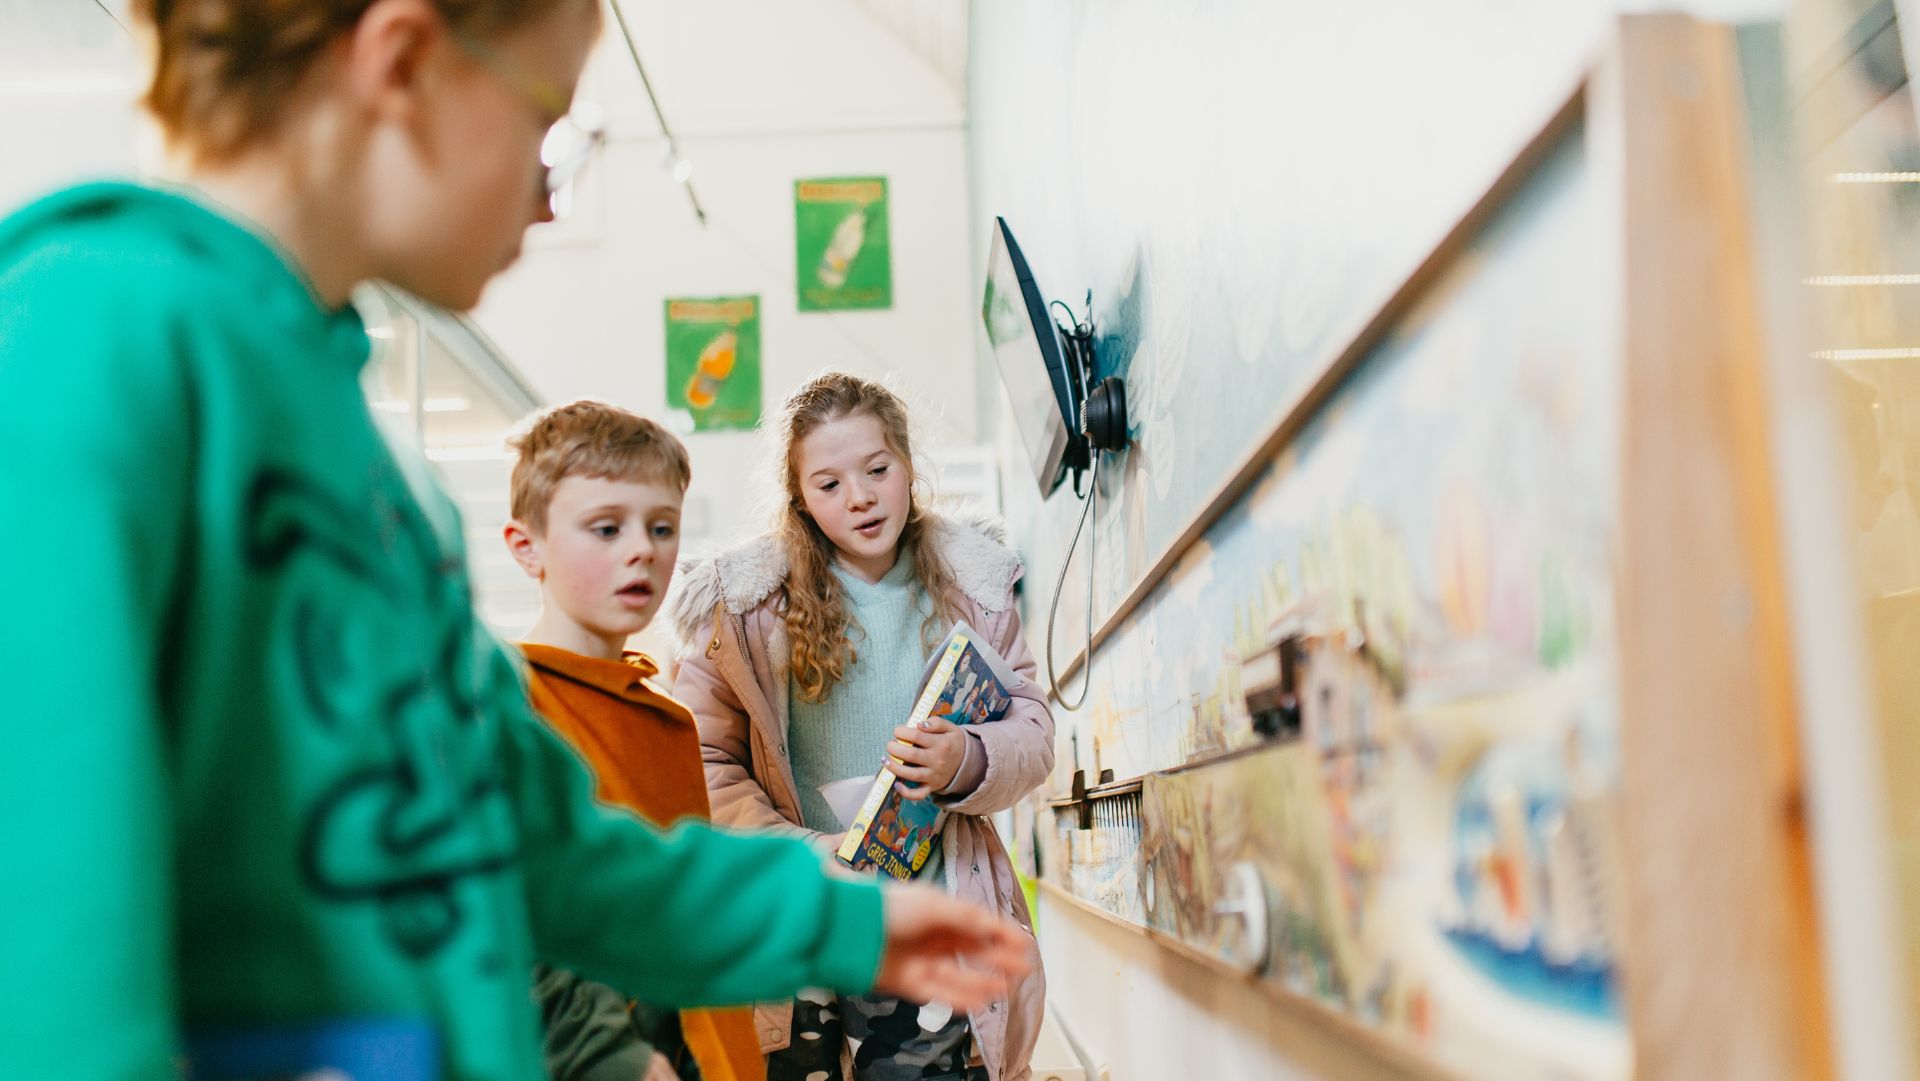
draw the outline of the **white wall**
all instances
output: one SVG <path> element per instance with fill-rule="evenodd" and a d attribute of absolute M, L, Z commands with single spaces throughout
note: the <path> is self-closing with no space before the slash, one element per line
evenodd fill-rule
<path fill-rule="evenodd" d="M 8 210 L 29 199 L 78 180 L 127 175 L 133 168 L 138 115 L 131 102 L 134 93 L 125 82 L 109 78 L 93 80 L 53 95 L 43 95 L 29 88 L 11 92 L 0 85 L 0 145 L 9 148 L 0 157 L 0 207 Z"/>
<path fill-rule="evenodd" d="M 491 287 L 476 317 L 551 402 L 593 395 L 658 417 L 665 409 L 663 302 L 667 296 L 760 294 L 766 414 L 806 375 L 829 366 L 884 377 L 912 403 L 926 444 L 972 442 L 975 430 L 970 249 L 961 91 L 858 7 L 842 0 L 782 3 L 712 0 L 695 5 L 629 0 L 624 6 L 682 152 L 695 166 L 692 183 L 710 218 L 703 229 L 666 167 L 667 148 L 654 125 L 616 27 L 611 26 L 584 89 L 609 108 L 611 143 L 584 194 L 583 220 L 536 232 L 524 261 Z M 872 174 L 889 178 L 895 303 L 891 311 L 798 314 L 794 294 L 793 181 L 808 176 Z M 765 524 L 756 507 L 766 476 L 762 441 L 754 433 L 701 433 L 687 437 L 696 475 L 689 499 L 689 543 L 729 538 Z"/>
<path fill-rule="evenodd" d="M 134 168 L 141 119 L 133 103 L 139 92 L 139 52 L 133 37 L 116 21 L 124 2 L 109 0 L 113 15 L 95 3 L 51 3 L 46 0 L 0 0 L 0 214 L 28 199 L 77 180 L 125 174 Z"/>
<path fill-rule="evenodd" d="M 1209 1081 L 1356 1081 L 1396 1077 L 1391 1061 L 1360 1046 L 1329 1036 L 1322 1021 L 1309 1010 L 1287 1010 L 1235 980 L 1167 951 L 1141 935 L 1065 905 L 1043 893 L 1038 914 L 1041 949 L 1057 1014 L 1096 1069 L 1106 1065 L 1112 1080 L 1191 1078 Z"/>
<path fill-rule="evenodd" d="M 1103 487 L 1098 522 L 1101 614 L 1126 592 L 1285 399 L 1312 338 L 1374 305 L 1560 102 L 1624 9 L 1680 8 L 1713 18 L 1777 16 L 1779 0 L 1585 0 L 1553 5 L 1504 0 L 1349 0 L 1343 3 L 1216 2 L 1188 11 L 1146 0 L 1085 3 L 973 0 L 970 119 L 975 223 L 1006 214 L 1049 295 L 1079 303 L 1090 286 L 1103 330 L 1103 364 L 1127 369 L 1134 442 L 1115 488 Z M 1347 1036 L 1308 1024 L 1263 994 L 1186 963 L 1147 939 L 1043 896 L 1040 929 L 1053 1007 L 1114 1081 L 1178 1078 L 1343 1080 L 1396 1074 L 1361 1058 Z M 1007 513 L 1031 566 L 1026 626 L 1043 628 L 1057 570 L 1083 506 L 1069 495 L 1037 500 L 1010 427 L 998 378 L 981 372 L 981 422 L 1006 455 Z M 1178 641 L 1136 651 L 1123 636 L 1101 656 L 1089 702 L 1101 705 L 1103 672 L 1155 671 L 1153 708 L 1057 713 L 1063 760 L 1073 745 L 1091 769 L 1098 725 L 1182 723 L 1186 702 L 1209 690 L 1185 684 Z M 1086 537 L 1060 617 L 1062 661 L 1082 642 Z"/>

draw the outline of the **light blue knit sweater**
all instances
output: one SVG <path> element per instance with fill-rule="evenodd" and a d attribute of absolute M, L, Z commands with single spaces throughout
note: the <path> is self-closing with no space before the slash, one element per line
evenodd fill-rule
<path fill-rule="evenodd" d="M 805 827 L 837 835 L 845 829 L 818 790 L 821 785 L 855 776 L 874 776 L 886 759 L 885 748 L 894 730 L 908 718 L 928 650 L 922 643 L 922 630 L 932 605 L 916 585 L 911 558 L 903 553 L 894 566 L 878 583 L 869 583 L 835 564 L 833 571 L 844 589 L 852 618 L 849 633 L 857 658 L 821 704 L 806 701 L 791 687 L 789 749 Z"/>

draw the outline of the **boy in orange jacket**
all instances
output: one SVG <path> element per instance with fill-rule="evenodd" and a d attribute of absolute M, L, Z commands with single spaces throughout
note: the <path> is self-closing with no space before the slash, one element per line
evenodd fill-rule
<path fill-rule="evenodd" d="M 665 595 L 678 557 L 681 506 L 691 471 L 683 444 L 656 423 L 604 402 L 579 401 L 541 413 L 514 443 L 518 458 L 511 477 L 511 520 L 503 530 L 509 551 L 543 591 L 542 615 L 519 645 L 528 662 L 532 702 L 543 719 L 592 766 L 599 800 L 634 812 L 663 827 L 683 817 L 710 817 L 699 740 L 692 714 L 652 683 L 659 670 L 651 657 L 624 649 L 627 638 L 647 627 Z M 558 1081 L 762 1081 L 766 1073 L 749 1010 L 660 1010 L 627 1001 L 611 989 L 568 972 L 541 967 L 534 988 L 545 1020 L 548 1071 Z"/>

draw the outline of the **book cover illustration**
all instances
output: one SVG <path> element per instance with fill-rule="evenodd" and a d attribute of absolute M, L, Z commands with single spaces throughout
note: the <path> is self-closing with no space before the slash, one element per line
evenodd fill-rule
<path fill-rule="evenodd" d="M 1018 681 L 999 654 L 970 626 L 958 622 L 931 658 L 916 703 L 906 723 L 920 727 L 929 717 L 944 717 L 957 725 L 986 723 L 1006 716 L 1011 699 L 1008 689 Z M 943 815 L 936 801 L 907 799 L 902 789 L 910 786 L 883 768 L 872 784 L 836 855 L 854 869 L 874 866 L 897 879 L 911 878 L 927 861 Z"/>

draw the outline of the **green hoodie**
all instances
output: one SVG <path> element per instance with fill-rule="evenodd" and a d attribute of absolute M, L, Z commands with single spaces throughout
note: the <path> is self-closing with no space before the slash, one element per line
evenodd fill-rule
<path fill-rule="evenodd" d="M 661 1005 L 721 1004 L 785 996 L 806 984 L 865 990 L 880 959 L 881 900 L 874 885 L 829 879 L 803 843 L 683 827 L 665 835 L 592 803 L 585 767 L 529 713 L 515 666 L 474 620 L 451 505 L 430 485 L 414 484 L 373 424 L 358 381 L 369 343 L 354 312 L 324 308 L 284 257 L 254 232 L 180 194 L 112 183 L 60 192 L 0 223 L 0 633 L 11 676 L 0 778 L 0 1078 L 74 1080 L 171 1077 L 184 1032 L 370 1017 L 423 1020 L 436 1029 L 449 1078 L 535 1081 L 543 1069 L 529 978 L 537 956 Z"/>

